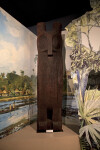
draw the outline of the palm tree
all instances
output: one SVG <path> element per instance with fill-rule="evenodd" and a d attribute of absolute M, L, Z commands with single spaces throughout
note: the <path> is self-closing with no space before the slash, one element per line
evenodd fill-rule
<path fill-rule="evenodd" d="M 22 70 L 20 70 L 21 75 L 23 78 L 24 74 L 24 71 Z"/>
<path fill-rule="evenodd" d="M 1 73 L 1 79 L 3 80 L 5 76 L 5 73 Z"/>
<path fill-rule="evenodd" d="M 13 74 L 16 74 L 16 71 L 12 71 Z"/>

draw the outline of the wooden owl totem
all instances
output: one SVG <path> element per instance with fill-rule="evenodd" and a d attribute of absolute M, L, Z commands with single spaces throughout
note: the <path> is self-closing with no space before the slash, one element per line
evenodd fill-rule
<path fill-rule="evenodd" d="M 52 31 L 47 32 L 45 23 L 42 22 L 37 24 L 37 38 L 38 58 L 38 66 L 37 85 L 37 101 L 38 111 L 37 128 L 37 132 L 44 132 L 49 129 L 55 131 L 62 131 L 62 118 L 61 114 L 62 104 L 62 99 L 63 79 L 63 69 L 62 50 L 62 45 L 61 28 L 61 24 L 59 23 L 55 23 L 54 22 Z"/>

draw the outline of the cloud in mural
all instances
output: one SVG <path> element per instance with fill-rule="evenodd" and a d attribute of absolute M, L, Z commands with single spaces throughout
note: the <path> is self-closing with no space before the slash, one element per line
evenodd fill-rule
<path fill-rule="evenodd" d="M 21 34 L 19 29 L 16 29 L 16 28 L 12 26 L 11 21 L 10 23 L 8 22 L 4 23 L 6 24 L 8 25 L 6 25 L 10 34 L 15 37 L 20 37 Z M 9 23 L 9 26 L 8 24 Z"/>
<path fill-rule="evenodd" d="M 20 37 L 21 34 L 21 30 L 19 30 L 23 27 L 22 26 L 20 23 L 7 13 L 1 8 L 0 8 L 3 15 L 6 16 L 6 21 L 4 22 L 10 34 L 15 37 Z"/>
<path fill-rule="evenodd" d="M 0 17 L 2 21 L 0 25 L 0 54 L 1 52 L 0 59 L 0 73 L 3 72 L 7 73 L 9 72 L 16 71 L 17 74 L 20 74 L 20 70 L 24 70 L 24 72 L 25 74 L 30 76 L 33 72 L 32 70 L 34 69 L 34 74 L 36 74 L 36 65 L 34 64 L 34 60 L 36 53 L 36 46 L 34 46 L 34 40 L 35 40 L 36 43 L 36 37 L 34 38 L 34 37 L 33 33 L 28 30 L 18 22 L 12 17 L 3 10 L 0 7 Z M 32 60 L 30 60 L 30 56 L 31 58 L 32 56 Z M 31 61 L 32 65 L 30 65 L 30 61 Z"/>
<path fill-rule="evenodd" d="M 28 52 L 27 45 L 20 46 L 18 50 L 16 50 L 16 46 L 15 48 L 14 44 L 4 41 L 1 41 L 0 44 L 3 47 L 0 49 L 0 53 L 3 55 L 0 55 L 0 66 L 2 66 L 2 69 L 4 68 L 5 69 L 0 71 L 2 72 L 3 71 L 5 71 L 6 73 L 9 72 L 10 72 L 14 70 L 19 74 L 20 72 L 20 70 L 25 70 L 25 73 L 28 74 L 29 74 L 30 70 L 28 70 L 26 69 L 28 68 L 30 69 L 30 53 Z"/>

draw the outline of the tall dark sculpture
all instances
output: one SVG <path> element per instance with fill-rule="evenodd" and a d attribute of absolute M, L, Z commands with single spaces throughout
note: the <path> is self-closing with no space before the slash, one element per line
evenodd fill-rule
<path fill-rule="evenodd" d="M 37 99 L 38 113 L 37 128 L 37 132 L 44 132 L 47 130 L 51 129 L 54 131 L 62 131 L 62 118 L 61 113 L 62 103 L 62 99 L 63 79 L 63 68 L 62 51 L 62 47 L 61 28 L 61 24 L 59 23 L 55 23 L 54 22 L 52 31 L 46 32 L 46 27 L 45 23 L 38 23 L 37 26 L 37 38 L 38 58 L 38 67 L 37 86 Z"/>

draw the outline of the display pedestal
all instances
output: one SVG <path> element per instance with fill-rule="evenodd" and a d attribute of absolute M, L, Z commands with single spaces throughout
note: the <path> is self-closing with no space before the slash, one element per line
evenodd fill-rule
<path fill-rule="evenodd" d="M 62 126 L 63 130 L 63 132 L 44 133 L 37 133 L 36 130 L 36 123 L 32 123 L 34 124 L 27 126 L 21 130 L 18 131 L 0 140 L 0 150 L 80 150 L 80 147 L 78 135 L 74 132 L 65 126 L 64 125 Z"/>

